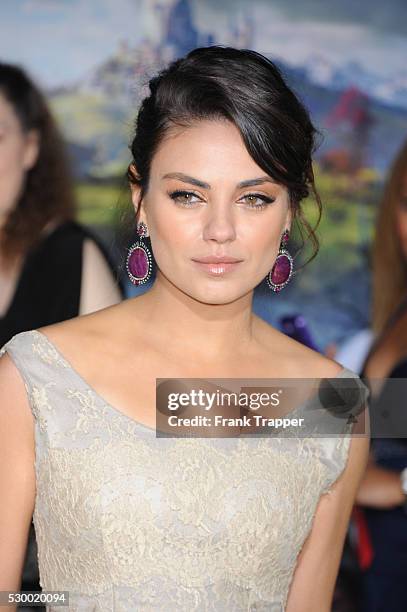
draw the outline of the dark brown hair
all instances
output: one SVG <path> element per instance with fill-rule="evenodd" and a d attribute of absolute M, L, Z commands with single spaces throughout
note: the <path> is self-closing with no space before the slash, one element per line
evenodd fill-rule
<path fill-rule="evenodd" d="M 372 302 L 373 306 L 372 317 L 372 326 L 377 335 L 381 332 L 392 314 L 406 294 L 407 286 L 407 262 L 402 250 L 396 225 L 397 220 L 396 213 L 401 201 L 402 191 L 402 184 L 407 175 L 407 139 L 392 162 L 377 215 L 372 253 L 373 274 L 372 279 Z"/>
<path fill-rule="evenodd" d="M 316 256 L 319 246 L 315 230 L 321 218 L 322 204 L 315 187 L 312 163 L 312 155 L 316 147 L 316 129 L 311 122 L 308 112 L 293 91 L 289 88 L 275 64 L 256 51 L 215 45 L 195 49 L 184 57 L 174 61 L 149 81 L 150 94 L 141 103 L 136 122 L 135 135 L 130 147 L 133 160 L 127 172 L 129 181 L 141 187 L 140 202 L 147 190 L 152 159 L 160 143 L 170 133 L 171 127 L 192 125 L 195 121 L 210 119 L 228 119 L 239 129 L 248 151 L 255 162 L 269 175 L 288 188 L 293 215 L 303 246 L 308 238 L 312 243 L 313 251 L 306 264 Z M 318 208 L 318 220 L 313 228 L 305 218 L 300 203 L 313 192 Z"/>
<path fill-rule="evenodd" d="M 0 233 L 0 249 L 5 266 L 10 265 L 15 257 L 25 252 L 39 241 L 43 230 L 49 221 L 74 219 L 75 209 L 72 183 L 63 141 L 43 95 L 20 67 L 0 63 L 0 92 L 11 105 L 24 132 L 38 130 L 40 140 L 38 157 L 33 167 L 27 172 L 23 191 L 18 201 L 9 214 Z"/>

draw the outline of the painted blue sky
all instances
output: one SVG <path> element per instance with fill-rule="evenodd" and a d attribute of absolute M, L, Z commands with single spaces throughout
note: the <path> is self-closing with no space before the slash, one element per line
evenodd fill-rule
<path fill-rule="evenodd" d="M 407 79 L 405 60 L 407 56 L 407 34 L 399 24 L 406 24 L 402 0 L 389 0 L 384 11 L 382 2 L 375 0 L 360 3 L 353 9 L 354 3 L 347 0 L 339 3 L 334 0 L 285 0 L 230 1 L 191 0 L 195 22 L 201 31 L 214 33 L 216 42 L 228 44 L 229 28 L 233 20 L 249 10 L 254 22 L 255 34 L 252 47 L 260 51 L 279 57 L 293 65 L 311 64 L 317 60 L 322 63 L 335 67 L 354 61 L 373 74 L 384 77 Z M 156 40 L 159 35 L 159 26 L 154 15 L 154 6 L 158 4 L 171 4 L 174 0 L 6 0 L 0 3 L 0 57 L 4 60 L 23 64 L 40 83 L 46 87 L 68 83 L 78 78 L 115 51 L 120 40 L 127 40 L 133 47 L 144 38 Z M 366 6 L 366 11 L 360 11 L 361 4 Z"/>
<path fill-rule="evenodd" d="M 141 29 L 138 24 L 141 2 L 133 0 L 8 0 L 0 3 L 0 57 L 4 60 L 23 64 L 43 85 L 52 86 L 76 79 L 111 54 L 117 48 L 119 39 L 127 39 L 136 43 L 141 39 Z"/>

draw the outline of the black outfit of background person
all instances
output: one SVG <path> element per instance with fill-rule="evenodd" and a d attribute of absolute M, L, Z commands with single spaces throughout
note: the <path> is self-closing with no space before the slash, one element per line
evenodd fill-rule
<path fill-rule="evenodd" d="M 86 238 L 92 239 L 101 250 L 117 281 L 120 292 L 124 298 L 124 289 L 122 281 L 117 278 L 116 267 L 109 253 L 99 238 L 92 232 L 75 221 L 67 221 L 57 227 L 44 237 L 40 244 L 29 252 L 26 256 L 13 298 L 5 315 L 0 318 L 0 346 L 2 346 L 17 333 L 60 322 L 79 315 L 82 272 L 82 259 L 83 243 Z"/>

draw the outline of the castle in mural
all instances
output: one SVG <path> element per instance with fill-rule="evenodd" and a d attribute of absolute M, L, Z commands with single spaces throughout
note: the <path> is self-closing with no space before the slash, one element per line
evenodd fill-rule
<path fill-rule="evenodd" d="M 208 46 L 214 43 L 214 37 L 212 33 L 205 34 L 200 33 L 196 27 L 193 21 L 191 10 L 188 0 L 178 0 L 175 4 L 171 5 L 155 2 L 153 9 L 158 16 L 161 23 L 162 36 L 158 49 L 161 54 L 165 56 L 168 49 L 173 57 L 178 57 L 187 53 L 192 49 L 199 46 Z"/>
<path fill-rule="evenodd" d="M 148 74 L 176 58 L 184 55 L 194 48 L 201 46 L 208 46 L 222 42 L 217 40 L 213 32 L 200 32 L 195 24 L 190 4 L 187 0 L 166 1 L 162 0 L 147 3 L 147 13 L 154 26 L 147 29 L 151 32 L 150 36 L 142 39 L 141 43 L 134 47 L 127 41 L 121 41 L 115 55 L 87 74 L 76 87 L 78 91 L 99 92 L 112 96 L 122 96 L 126 99 L 134 100 L 134 93 Z M 230 19 L 228 30 L 223 37 L 223 41 L 228 40 L 227 44 L 240 48 L 246 47 L 251 48 L 253 41 L 253 24 L 249 14 L 244 12 L 236 12 Z"/>
<path fill-rule="evenodd" d="M 149 77 L 170 61 L 199 46 L 209 46 L 218 42 L 213 32 L 202 32 L 196 27 L 189 0 L 156 0 L 147 2 L 146 12 L 140 12 L 140 19 L 148 17 L 150 21 L 147 31 L 152 33 L 136 46 L 125 40 L 120 42 L 115 53 L 86 74 L 77 82 L 65 87 L 59 87 L 49 92 L 54 109 L 62 124 L 70 146 L 75 166 L 75 174 L 80 178 L 103 178 L 121 174 L 128 157 L 127 145 L 135 113 L 141 98 L 145 96 Z M 253 25 L 249 14 L 237 11 L 230 19 L 228 28 L 222 42 L 240 48 L 251 47 L 253 40 Z"/>

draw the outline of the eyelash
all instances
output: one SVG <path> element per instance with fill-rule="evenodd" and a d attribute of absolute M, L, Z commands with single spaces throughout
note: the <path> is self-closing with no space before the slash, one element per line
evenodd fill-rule
<path fill-rule="evenodd" d="M 255 197 L 259 199 L 263 200 L 263 204 L 251 205 L 249 207 L 257 210 L 266 208 L 267 206 L 275 201 L 275 199 L 269 197 L 262 194 L 254 193 L 249 193 L 244 196 L 244 198 L 251 197 Z M 197 194 L 191 191 L 183 190 L 176 190 L 167 194 L 175 201 L 178 197 L 186 195 L 191 195 L 199 197 Z M 180 205 L 187 208 L 191 206 L 191 203 L 186 203 L 176 202 Z"/>

